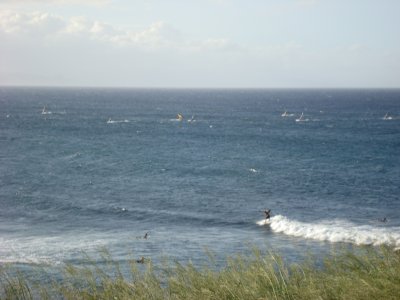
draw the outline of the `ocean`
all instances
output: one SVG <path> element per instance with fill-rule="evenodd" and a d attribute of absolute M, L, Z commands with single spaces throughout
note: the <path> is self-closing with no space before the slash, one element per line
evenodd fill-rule
<path fill-rule="evenodd" d="M 223 266 L 227 256 L 250 253 L 255 246 L 263 251 L 276 251 L 290 261 L 299 262 L 309 253 L 321 258 L 337 247 L 357 247 L 361 245 L 389 245 L 400 248 L 400 90 L 324 89 L 174 89 L 22 88 L 2 87 L 0 93 L 0 263 L 27 267 L 85 263 L 84 253 L 97 259 L 100 249 L 107 249 L 115 260 L 122 263 L 142 256 L 155 262 L 168 258 L 179 262 L 200 265 L 207 261 L 209 251 L 213 254 L 218 265 Z M 273 211 L 270 225 L 262 224 L 266 207 Z"/>

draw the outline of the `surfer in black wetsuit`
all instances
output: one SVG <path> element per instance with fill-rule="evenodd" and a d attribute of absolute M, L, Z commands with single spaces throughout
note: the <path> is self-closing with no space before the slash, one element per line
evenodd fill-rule
<path fill-rule="evenodd" d="M 265 209 L 264 212 L 266 219 L 266 220 L 270 220 L 271 209 Z"/>
<path fill-rule="evenodd" d="M 137 260 L 136 259 L 136 263 L 141 263 L 142 265 L 145 261 L 145 259 L 142 255 L 141 259 Z"/>

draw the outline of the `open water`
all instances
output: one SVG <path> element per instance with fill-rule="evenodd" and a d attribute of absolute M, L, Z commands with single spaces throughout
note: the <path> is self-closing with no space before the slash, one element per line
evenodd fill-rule
<path fill-rule="evenodd" d="M 154 261 L 167 257 L 184 263 L 190 261 L 198 265 L 207 260 L 206 249 L 213 253 L 222 266 L 226 256 L 251 251 L 252 246 L 279 252 L 291 261 L 298 261 L 309 251 L 321 257 L 338 245 L 390 245 L 400 248 L 400 90 L 258 90 L 124 89 L 0 88 L 0 262 L 21 265 L 56 265 L 63 263 L 81 264 L 83 252 L 94 255 L 103 247 L 107 248 L 115 259 L 122 262 L 143 256 Z M 271 225 L 262 225 L 264 208 L 272 209 Z M 183 121 L 176 120 L 177 113 L 183 114 Z M 296 121 L 303 112 L 302 121 Z"/>

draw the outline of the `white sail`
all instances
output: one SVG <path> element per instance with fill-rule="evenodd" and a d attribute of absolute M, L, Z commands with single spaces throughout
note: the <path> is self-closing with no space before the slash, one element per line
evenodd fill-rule
<path fill-rule="evenodd" d="M 383 118 L 383 120 L 392 120 L 392 117 L 390 116 L 389 115 L 387 112 Z"/>
<path fill-rule="evenodd" d="M 51 114 L 53 113 L 51 111 L 47 111 L 46 108 L 46 106 L 44 106 L 42 110 L 42 114 L 44 115 Z"/>

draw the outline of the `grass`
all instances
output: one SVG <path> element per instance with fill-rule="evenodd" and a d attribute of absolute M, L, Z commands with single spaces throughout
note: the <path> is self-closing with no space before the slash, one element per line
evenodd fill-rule
<path fill-rule="evenodd" d="M 272 253 L 263 256 L 256 248 L 250 257 L 237 256 L 227 259 L 226 267 L 221 270 L 211 267 L 197 268 L 191 264 L 183 265 L 178 263 L 170 264 L 166 263 L 159 267 L 155 267 L 150 260 L 146 262 L 143 270 L 139 270 L 138 265 L 135 261 L 131 261 L 129 278 L 123 276 L 119 264 L 106 252 L 101 253 L 107 264 L 101 267 L 87 257 L 88 264 L 85 268 L 68 265 L 63 268 L 63 279 L 44 284 L 36 283 L 19 272 L 11 272 L 9 268 L 0 267 L 0 299 L 51 299 L 55 298 L 68 299 L 172 299 L 320 299 L 400 299 L 400 253 L 386 247 L 380 248 L 367 247 L 355 252 L 347 251 L 327 257 L 322 265 L 315 265 L 312 259 L 300 264 L 286 264 L 281 257 Z"/>

